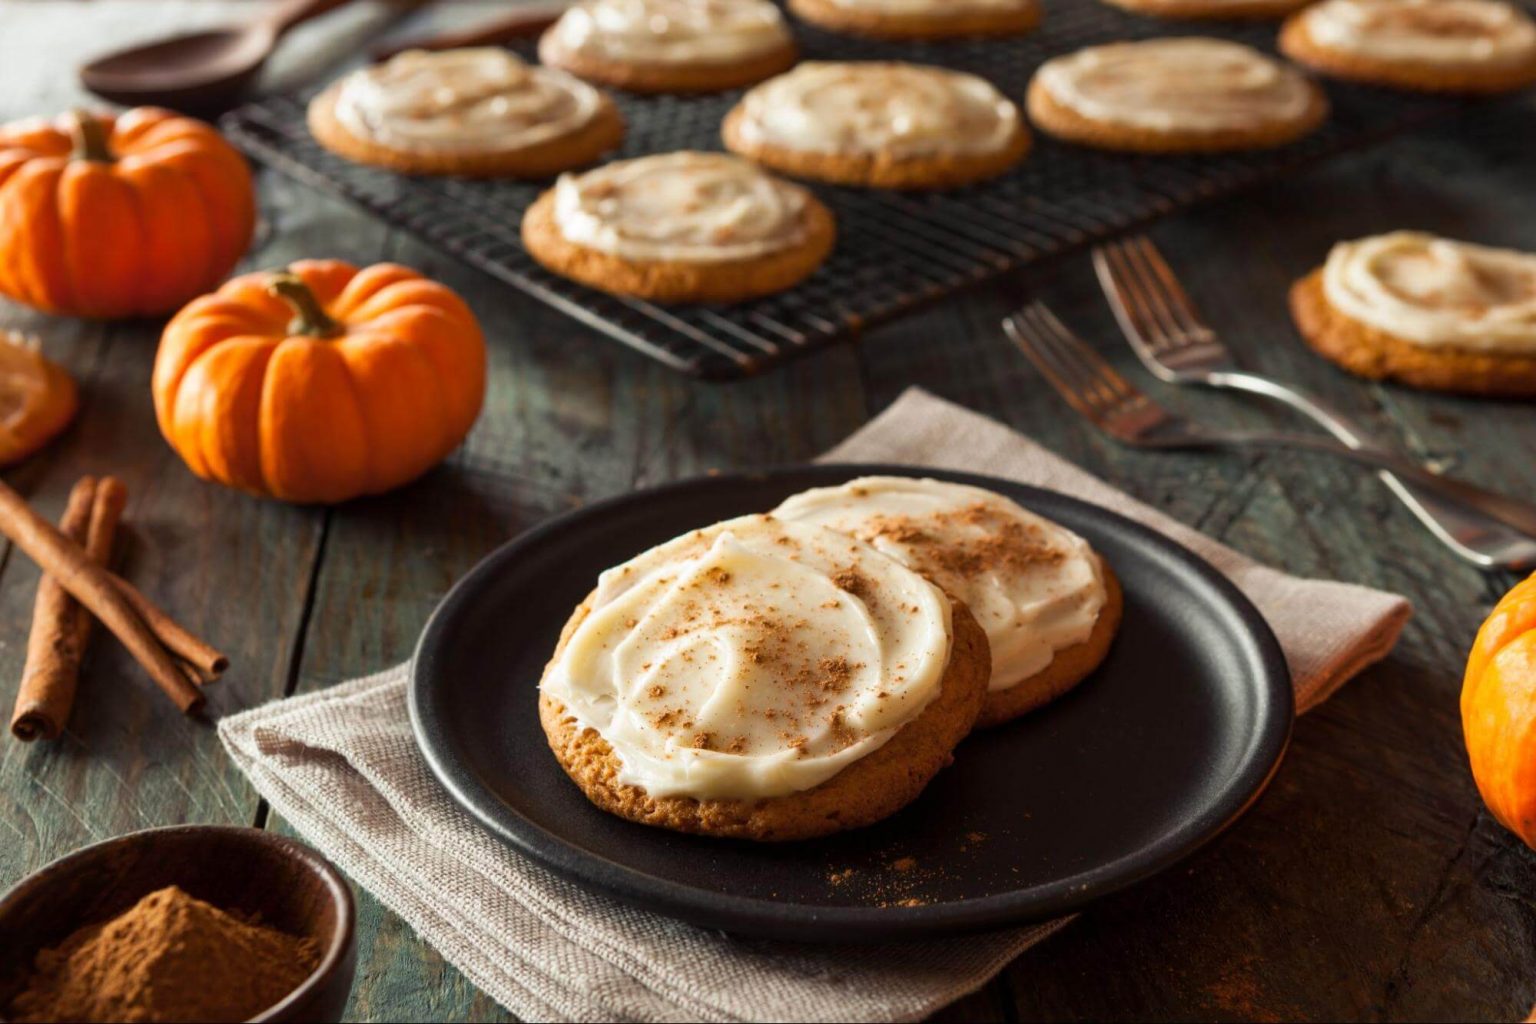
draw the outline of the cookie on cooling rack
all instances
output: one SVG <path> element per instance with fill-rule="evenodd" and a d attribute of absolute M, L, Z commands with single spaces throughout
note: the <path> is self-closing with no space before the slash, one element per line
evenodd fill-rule
<path fill-rule="evenodd" d="M 407 173 L 488 176 L 543 177 L 592 162 L 620 143 L 625 127 L 615 105 L 601 91 L 563 71 L 528 65 L 501 48 L 470 48 L 440 52 L 410 51 L 345 76 L 318 95 L 308 107 L 308 124 L 320 144 L 354 162 L 376 165 Z"/>
<path fill-rule="evenodd" d="M 1176 37 L 1094 46 L 1045 62 L 1032 79 L 1027 94 L 1028 113 L 1039 129 L 1064 140 L 1103 149 L 1156 153 L 1201 152 L 1272 147 L 1290 142 L 1314 131 L 1327 117 L 1328 103 L 1321 89 L 1294 68 L 1241 44 L 1212 38 Z"/>
<path fill-rule="evenodd" d="M 769 0 L 581 0 L 565 12 L 541 37 L 538 50 L 543 64 L 564 69 L 590 81 L 641 93 L 702 93 L 737 88 L 763 80 L 793 65 L 798 55 L 792 36 L 779 8 Z"/>
<path fill-rule="evenodd" d="M 851 537 L 813 526 L 755 514 L 694 531 L 608 571 L 569 621 L 541 680 L 540 716 L 549 744 L 564 771 L 597 807 L 635 822 L 691 833 L 764 841 L 806 839 L 873 823 L 909 804 L 951 759 L 954 746 L 970 731 L 985 697 L 990 662 L 985 635 L 965 607 L 917 573 Z"/>
<path fill-rule="evenodd" d="M 723 138 L 728 149 L 775 169 L 798 176 L 842 184 L 898 189 L 946 188 L 996 176 L 1021 161 L 1031 142 L 1018 108 L 991 84 L 977 76 L 936 67 L 896 62 L 807 62 L 750 90 L 723 122 Z"/>
<path fill-rule="evenodd" d="M 1123 601 L 1118 581 L 1099 554 L 1081 537 L 990 490 L 948 482 L 905 477 L 866 477 L 835 487 L 813 489 L 789 498 L 771 513 L 781 520 L 814 524 L 853 536 L 923 575 L 967 606 L 987 635 L 992 662 L 989 690 L 977 725 L 987 726 L 1009 721 L 1066 693 L 1101 664 L 1119 627 Z"/>
<path fill-rule="evenodd" d="M 612 163 L 580 175 L 566 175 L 526 211 L 521 232 L 529 253 L 549 270 L 601 290 L 666 302 L 733 302 L 785 290 L 812 273 L 826 259 L 835 241 L 835 225 L 830 211 L 802 187 L 777 179 L 752 163 L 725 153 L 679 152 Z"/>
<path fill-rule="evenodd" d="M 937 39 L 967 36 L 1017 35 L 1035 28 L 1041 20 L 1040 0 L 789 0 L 789 8 L 798 17 L 832 31 L 886 39 Z"/>
<path fill-rule="evenodd" d="M 1351 373 L 1371 379 L 1388 379 L 1429 390 L 1516 397 L 1536 396 L 1536 254 L 1475 245 L 1417 232 L 1402 231 L 1336 244 L 1322 267 L 1296 282 L 1290 294 L 1291 311 L 1303 337 L 1314 350 Z"/>
<path fill-rule="evenodd" d="M 1269 20 L 1280 19 L 1306 5 L 1312 0 L 1103 0 L 1114 6 L 1136 13 L 1162 18 L 1185 20 Z"/>
<path fill-rule="evenodd" d="M 1283 27 L 1279 43 L 1284 54 L 1329 76 L 1413 91 L 1471 94 L 1504 93 L 1536 83 L 1536 22 L 1517 6 L 1497 0 L 1322 0 L 1291 17 Z"/>

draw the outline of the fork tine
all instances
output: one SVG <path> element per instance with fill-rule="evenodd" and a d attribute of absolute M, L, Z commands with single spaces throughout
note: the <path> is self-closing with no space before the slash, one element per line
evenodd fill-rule
<path fill-rule="evenodd" d="M 1064 362 L 1074 366 L 1082 378 L 1089 382 L 1089 386 L 1101 390 L 1107 405 L 1114 406 L 1137 397 L 1141 394 L 1105 361 L 1094 349 L 1068 329 L 1048 308 L 1036 303 L 1040 317 L 1049 327 L 1054 337 L 1057 352 Z"/>
<path fill-rule="evenodd" d="M 1150 238 L 1143 235 L 1131 240 L 1129 244 L 1139 256 L 1153 278 L 1161 287 L 1161 294 L 1167 298 L 1172 314 L 1186 332 L 1197 334 L 1210 334 L 1210 329 L 1172 269 Z"/>
<path fill-rule="evenodd" d="M 1092 261 L 1101 285 L 1121 327 L 1131 341 L 1157 352 L 1161 347 L 1161 334 L 1144 317 L 1145 308 L 1140 299 L 1125 263 L 1125 257 L 1118 242 L 1109 242 L 1093 249 Z"/>
<path fill-rule="evenodd" d="M 1081 388 L 1076 374 L 1072 373 L 1071 367 L 1060 364 L 1043 325 L 1038 322 L 1033 304 L 1008 317 L 1004 322 L 1005 329 L 1016 345 L 1068 404 L 1077 412 L 1095 423 L 1101 422 L 1102 413 L 1099 407 Z"/>
<path fill-rule="evenodd" d="M 1128 304 L 1137 308 L 1138 319 L 1143 323 L 1143 333 L 1155 353 L 1179 347 L 1186 342 L 1183 327 L 1171 312 L 1157 280 L 1140 259 L 1130 240 L 1116 245 L 1114 265 L 1118 270 L 1117 280 L 1125 292 Z"/>

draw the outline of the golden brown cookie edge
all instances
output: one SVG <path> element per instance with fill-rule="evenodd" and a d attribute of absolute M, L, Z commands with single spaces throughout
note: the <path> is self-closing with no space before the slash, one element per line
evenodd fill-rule
<path fill-rule="evenodd" d="M 883 153 L 850 155 L 812 152 L 754 143 L 744 138 L 740 126 L 746 112 L 740 102 L 727 114 L 722 126 L 722 137 L 727 149 L 774 170 L 800 178 L 850 186 L 908 190 L 935 190 L 951 188 L 997 177 L 1020 163 L 1027 155 L 1033 139 L 1021 116 L 1016 130 L 1004 148 L 989 154 L 958 154 L 902 158 Z"/>
<path fill-rule="evenodd" d="M 840 8 L 822 0 L 789 0 L 789 9 L 799 18 L 832 32 L 893 40 L 911 40 L 1020 35 L 1037 28 L 1042 18 L 1041 5 L 1036 1 L 1014 10 L 972 11 L 950 16 L 928 14 L 904 15 Z"/>
<path fill-rule="evenodd" d="M 1039 673 L 1005 689 L 989 692 L 975 728 L 987 728 L 1003 724 L 1039 708 L 1064 695 L 1095 671 L 1104 660 L 1118 632 L 1123 616 L 1123 592 L 1118 578 L 1101 556 L 1095 555 L 1101 567 L 1106 591 L 1105 602 L 1089 636 L 1079 643 L 1057 652 L 1049 665 Z"/>
<path fill-rule="evenodd" d="M 1315 352 L 1351 374 L 1374 380 L 1388 379 L 1420 389 L 1484 396 L 1520 398 L 1536 396 L 1536 356 L 1518 356 L 1450 348 L 1430 349 L 1400 338 L 1353 319 L 1328 303 L 1323 284 L 1323 271 L 1320 267 L 1293 284 L 1288 297 L 1292 316 L 1303 339 Z"/>
<path fill-rule="evenodd" d="M 1026 106 L 1030 119 L 1036 128 L 1060 140 L 1099 149 L 1157 155 L 1268 149 L 1288 144 L 1311 134 L 1326 120 L 1330 108 L 1325 93 L 1314 81 L 1306 81 L 1312 97 L 1308 109 L 1294 120 L 1252 129 L 1208 131 L 1175 130 L 1165 131 L 1102 123 L 1085 117 L 1056 102 L 1040 81 L 1038 73 L 1032 79 L 1026 92 Z"/>
<path fill-rule="evenodd" d="M 812 789 L 790 795 L 756 800 L 699 800 L 681 797 L 652 798 L 642 789 L 617 781 L 619 763 L 609 744 L 593 729 L 580 729 L 557 700 L 539 693 L 540 720 L 557 762 L 588 799 L 601 810 L 641 824 L 695 834 L 769 842 L 809 839 L 868 825 L 892 815 L 916 799 L 932 778 L 952 761 L 952 749 L 970 732 L 985 698 L 990 668 L 990 653 L 984 632 L 963 604 L 953 601 L 953 645 L 937 697 L 885 744 Z M 569 620 L 550 664 L 555 664 L 568 641 L 589 611 L 590 596 Z"/>
<path fill-rule="evenodd" d="M 798 47 L 790 40 L 780 47 L 749 59 L 726 63 L 669 65 L 602 61 L 563 52 L 554 45 L 551 28 L 541 37 L 538 48 L 540 61 L 547 66 L 560 68 L 589 82 L 644 94 L 681 94 L 712 93 L 750 86 L 788 70 L 798 61 Z"/>
<path fill-rule="evenodd" d="M 382 167 L 403 173 L 479 177 L 541 178 L 590 164 L 621 144 L 625 130 L 624 119 L 610 97 L 601 95 L 601 106 L 590 122 L 575 132 L 524 149 L 500 152 L 420 153 L 390 147 L 356 137 L 335 116 L 334 105 L 344 80 L 338 80 L 310 101 L 306 117 L 310 132 L 323 147 L 352 162 Z"/>
<path fill-rule="evenodd" d="M 661 302 L 701 302 L 728 303 L 774 294 L 794 286 L 814 272 L 830 254 L 836 239 L 836 226 L 831 212 L 817 199 L 806 192 L 806 238 L 799 246 L 753 259 L 723 263 L 692 263 L 630 260 L 573 243 L 563 236 L 554 218 L 554 188 L 541 195 L 526 211 L 522 224 L 522 236 L 527 252 L 547 270 L 603 291 Z"/>
<path fill-rule="evenodd" d="M 1480 95 L 1497 94 L 1516 91 L 1536 82 L 1536 60 L 1509 66 L 1464 66 L 1453 68 L 1417 62 L 1383 60 L 1339 52 L 1318 43 L 1307 30 L 1303 10 L 1288 17 L 1281 28 L 1278 43 L 1280 51 L 1289 58 L 1322 74 L 1339 79 L 1416 92 Z"/>

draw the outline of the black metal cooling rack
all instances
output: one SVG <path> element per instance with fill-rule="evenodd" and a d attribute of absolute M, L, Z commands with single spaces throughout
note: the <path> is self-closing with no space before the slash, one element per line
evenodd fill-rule
<path fill-rule="evenodd" d="M 779 295 L 735 305 L 662 307 L 641 300 L 610 296 L 548 273 L 525 253 L 518 234 L 522 212 L 548 184 L 404 176 L 347 162 L 316 145 L 306 129 L 304 96 L 268 97 L 226 115 L 222 127 L 248 153 L 302 180 L 340 194 L 453 255 L 571 315 L 587 325 L 679 371 L 715 380 L 752 375 L 798 354 L 845 339 L 975 284 L 1116 233 L 1192 204 L 1278 177 L 1302 164 L 1373 142 L 1454 109 L 1448 102 L 1327 83 L 1334 113 L 1322 131 L 1280 150 L 1201 157 L 1141 157 L 1095 152 L 1037 136 L 1031 154 L 1017 169 L 994 181 L 943 193 L 902 193 L 815 186 L 838 219 L 839 245 L 827 263 L 803 283 Z M 1273 51 L 1274 25 L 1201 26 L 1194 29 L 1135 16 L 1092 0 L 1054 0 L 1040 29 L 1025 38 L 906 43 L 864 41 L 795 24 L 805 59 L 896 59 L 942 65 L 979 74 L 1019 101 L 1033 72 L 1046 58 L 1096 43 L 1197 31 Z M 703 97 L 615 96 L 629 125 L 622 157 L 682 149 L 719 149 L 719 123 L 740 92 Z"/>

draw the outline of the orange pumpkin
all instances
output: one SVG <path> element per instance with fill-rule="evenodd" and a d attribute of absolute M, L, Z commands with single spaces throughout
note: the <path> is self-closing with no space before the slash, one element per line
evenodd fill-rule
<path fill-rule="evenodd" d="M 167 313 L 218 284 L 236 263 L 252 239 L 256 208 L 250 173 L 243 158 L 209 124 L 155 108 L 139 108 L 118 116 L 76 113 L 52 123 L 41 118 L 0 126 L 0 294 L 48 312 L 106 318 Z"/>
<path fill-rule="evenodd" d="M 186 306 L 167 324 L 156 359 L 152 387 L 159 426 L 166 439 L 197 475 L 256 494 L 296 502 L 334 502 L 395 488 L 425 472 L 461 442 L 478 416 L 485 389 L 485 347 L 480 328 L 466 304 L 452 291 L 400 265 L 380 264 L 361 270 L 340 261 L 301 261 L 284 272 L 259 272 L 238 277 Z"/>
<path fill-rule="evenodd" d="M 1529 845 L 1536 849 L 1536 574 L 1509 590 L 1482 625 L 1468 660 L 1461 698 L 1461 710 L 1465 740 L 1475 781 L 1492 815 Z"/>

